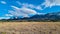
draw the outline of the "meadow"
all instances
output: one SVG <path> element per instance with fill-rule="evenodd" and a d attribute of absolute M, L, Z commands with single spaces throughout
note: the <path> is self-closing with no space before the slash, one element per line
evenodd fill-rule
<path fill-rule="evenodd" d="M 60 22 L 0 22 L 0 34 L 60 34 Z"/>

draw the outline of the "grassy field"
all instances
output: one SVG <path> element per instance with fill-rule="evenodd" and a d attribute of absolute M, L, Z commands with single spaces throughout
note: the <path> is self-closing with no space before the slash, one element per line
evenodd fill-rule
<path fill-rule="evenodd" d="M 60 22 L 0 22 L 0 34 L 60 34 Z"/>

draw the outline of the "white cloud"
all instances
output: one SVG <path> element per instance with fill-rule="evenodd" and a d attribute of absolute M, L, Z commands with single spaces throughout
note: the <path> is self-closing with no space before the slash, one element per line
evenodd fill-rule
<path fill-rule="evenodd" d="M 2 19 L 10 19 L 10 17 L 0 17 L 0 21 Z"/>
<path fill-rule="evenodd" d="M 60 6 L 60 0 L 55 0 L 55 4 Z"/>
<path fill-rule="evenodd" d="M 10 9 L 9 13 L 14 16 L 17 17 L 21 16 L 22 17 L 29 17 L 27 14 L 23 13 L 18 10 L 11 11 Z"/>
<path fill-rule="evenodd" d="M 28 15 L 34 15 L 38 13 L 36 11 L 25 7 L 19 8 L 15 6 L 10 6 L 14 9 L 13 10 L 9 10 L 9 13 L 13 15 L 19 17 L 17 16 L 27 17 L 31 17 Z"/>
<path fill-rule="evenodd" d="M 19 8 L 15 6 L 10 6 L 13 8 L 14 8 L 15 11 L 19 11 L 27 14 L 31 13 L 29 14 L 36 14 L 36 11 L 25 7 Z"/>
<path fill-rule="evenodd" d="M 39 15 L 45 15 L 47 13 L 36 13 Z"/>
<path fill-rule="evenodd" d="M 24 13 L 29 14 L 36 14 L 36 11 L 31 9 L 22 7 L 21 9 Z"/>
<path fill-rule="evenodd" d="M 40 5 L 36 6 L 32 4 L 24 3 L 22 3 L 18 1 L 15 2 L 18 4 L 23 6 L 21 7 L 27 7 L 28 9 L 28 7 L 33 9 L 33 8 L 38 10 L 42 10 L 42 7 Z"/>
<path fill-rule="evenodd" d="M 7 3 L 4 1 L 0 1 L 0 3 L 5 4 Z"/>
<path fill-rule="evenodd" d="M 5 16 L 9 17 L 10 15 L 10 17 L 14 15 L 9 14 L 5 14 Z"/>
<path fill-rule="evenodd" d="M 39 10 L 44 10 L 39 6 L 35 7 L 35 8 Z"/>
<path fill-rule="evenodd" d="M 50 7 L 51 8 L 53 6 L 60 6 L 60 0 L 45 0 L 45 2 L 44 2 L 40 5 L 45 5 L 45 7 L 43 8 Z"/>
<path fill-rule="evenodd" d="M 15 6 L 10 6 L 15 9 L 21 9 Z"/>

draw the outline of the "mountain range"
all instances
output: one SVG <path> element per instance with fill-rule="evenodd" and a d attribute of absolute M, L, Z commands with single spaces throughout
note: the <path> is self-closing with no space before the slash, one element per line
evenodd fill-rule
<path fill-rule="evenodd" d="M 29 20 L 40 21 L 59 21 L 60 19 L 60 12 L 52 12 L 54 13 L 50 13 L 42 15 L 37 15 L 37 14 L 29 18 L 25 17 L 26 18 L 21 18 L 21 20 Z"/>

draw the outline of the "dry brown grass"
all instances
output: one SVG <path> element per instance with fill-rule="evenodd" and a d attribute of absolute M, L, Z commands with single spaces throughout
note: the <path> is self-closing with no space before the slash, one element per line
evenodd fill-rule
<path fill-rule="evenodd" d="M 0 25 L 0 34 L 60 34 L 60 22 L 1 22 Z"/>

